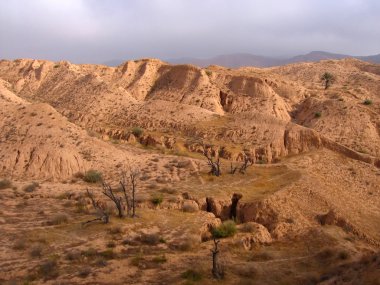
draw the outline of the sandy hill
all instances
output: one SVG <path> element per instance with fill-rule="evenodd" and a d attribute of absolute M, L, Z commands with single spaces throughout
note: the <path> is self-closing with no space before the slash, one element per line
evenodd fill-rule
<path fill-rule="evenodd" d="M 235 236 L 222 239 L 222 250 L 227 267 L 226 284 L 322 284 L 373 284 L 380 274 L 376 268 L 380 241 L 380 66 L 353 59 L 329 60 L 313 63 L 300 63 L 265 69 L 250 67 L 232 69 L 215 65 L 204 68 L 188 65 L 171 65 L 156 59 L 145 59 L 126 62 L 116 67 L 97 65 L 77 65 L 67 62 L 21 59 L 13 61 L 0 60 L 0 221 L 0 267 L 4 269 L 0 282 L 20 283 L 109 284 L 111 271 L 114 284 L 178 284 L 198 282 L 185 274 L 191 267 L 201 276 L 200 284 L 213 284 L 210 268 L 211 231 L 223 221 L 233 218 L 239 223 Z M 106 200 L 100 184 L 89 184 L 79 178 L 90 169 L 100 171 L 120 195 L 119 176 L 129 165 L 139 169 L 137 201 L 138 218 L 117 218 L 110 209 L 111 221 L 108 225 L 97 224 L 84 227 L 82 223 L 92 218 L 93 211 L 85 190 L 90 188 L 102 203 Z M 222 177 L 208 175 L 209 168 L 202 154 L 202 144 L 222 160 Z M 254 163 L 245 173 L 229 174 L 230 169 L 241 164 L 246 156 Z M 320 78 L 324 72 L 331 72 L 337 80 L 325 90 Z M 32 181 L 38 181 L 40 186 L 30 192 L 25 190 Z M 237 194 L 242 195 L 241 201 L 233 202 Z M 54 267 L 45 271 L 46 262 Z M 35 246 L 41 249 L 36 256 Z"/>

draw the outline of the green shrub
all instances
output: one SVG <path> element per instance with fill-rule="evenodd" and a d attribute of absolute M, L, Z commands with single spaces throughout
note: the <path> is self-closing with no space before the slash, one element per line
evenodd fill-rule
<path fill-rule="evenodd" d="M 366 105 L 372 105 L 373 102 L 371 101 L 373 100 L 367 99 L 363 101 L 363 104 Z"/>
<path fill-rule="evenodd" d="M 2 180 L 0 180 L 0 189 L 2 189 L 11 188 L 12 186 L 12 184 L 10 180 L 6 179 Z"/>
<path fill-rule="evenodd" d="M 132 130 L 132 134 L 137 137 L 140 137 L 143 133 L 143 129 L 139 127 L 133 127 Z"/>
<path fill-rule="evenodd" d="M 315 112 L 314 117 L 316 118 L 320 118 L 322 116 L 321 112 Z"/>
<path fill-rule="evenodd" d="M 199 272 L 192 269 L 189 269 L 181 274 L 181 277 L 189 281 L 198 281 L 202 280 L 202 274 Z"/>
<path fill-rule="evenodd" d="M 30 192 L 34 192 L 36 189 L 37 188 L 39 187 L 39 183 L 37 182 L 32 182 L 32 183 L 27 185 L 22 188 L 23 190 L 24 191 L 30 193 Z"/>
<path fill-rule="evenodd" d="M 151 200 L 152 203 L 157 206 L 161 204 L 163 201 L 163 195 L 154 195 Z"/>
<path fill-rule="evenodd" d="M 234 221 L 230 220 L 224 222 L 219 226 L 217 227 L 212 229 L 212 236 L 215 238 L 223 238 L 233 236 L 237 231 L 236 225 Z"/>
<path fill-rule="evenodd" d="M 102 176 L 101 172 L 100 172 L 96 170 L 90 170 L 86 172 L 83 177 L 83 180 L 88 183 L 97 183 L 101 181 L 102 180 Z"/>

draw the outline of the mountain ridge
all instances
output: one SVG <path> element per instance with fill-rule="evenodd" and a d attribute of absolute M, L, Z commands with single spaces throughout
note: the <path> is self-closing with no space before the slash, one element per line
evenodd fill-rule
<path fill-rule="evenodd" d="M 256 55 L 248 53 L 241 53 L 225 54 L 207 58 L 186 57 L 166 59 L 163 60 L 173 64 L 193 64 L 202 67 L 206 67 L 210 65 L 218 65 L 233 68 L 248 66 L 261 67 L 271 67 L 303 62 L 317 62 L 321 60 L 332 60 L 348 58 L 354 58 L 371 63 L 380 64 L 380 54 L 365 56 L 355 56 L 344 54 L 333 53 L 324 51 L 312 51 L 306 54 L 297 55 L 292 57 L 286 58 Z M 110 66 L 118 66 L 127 60 L 113 59 L 102 63 L 105 65 Z"/>

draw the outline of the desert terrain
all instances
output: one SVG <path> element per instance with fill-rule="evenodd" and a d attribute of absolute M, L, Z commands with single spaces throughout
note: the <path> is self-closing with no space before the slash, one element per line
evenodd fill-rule
<path fill-rule="evenodd" d="M 268 68 L 243 67 L 235 69 L 218 66 L 171 65 L 157 59 L 144 59 L 126 62 L 116 67 L 26 59 L 0 60 L 0 284 L 301 284 L 380 284 L 380 66 L 355 59 L 327 60 L 314 63 L 300 63 Z M 326 89 L 320 77 L 328 71 L 336 79 Z M 212 270 L 214 243 L 218 242 L 217 277 Z M 111 194 L 121 205 L 121 218 L 114 201 L 103 193 Z M 210 171 L 212 166 L 220 167 L 220 172 Z"/>

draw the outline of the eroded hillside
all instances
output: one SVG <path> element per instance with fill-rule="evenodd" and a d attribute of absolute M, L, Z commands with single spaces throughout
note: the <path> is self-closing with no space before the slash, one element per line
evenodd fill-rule
<path fill-rule="evenodd" d="M 380 237 L 380 66 L 351 59 L 305 63 L 265 69 L 250 68 L 230 69 L 213 65 L 204 69 L 189 65 L 171 65 L 152 58 L 127 62 L 115 68 L 97 65 L 75 65 L 68 62 L 54 62 L 39 60 L 0 61 L 0 225 L 0 266 L 3 270 L 0 282 L 10 282 L 96 284 L 215 284 L 211 275 L 210 252 L 215 229 L 231 218 L 238 224 L 233 235 L 221 239 L 221 252 L 226 269 L 225 284 L 334 284 L 361 284 L 377 284 Z M 96 213 L 86 191 L 90 189 L 99 203 L 107 203 L 107 209 L 115 208 L 104 194 L 100 183 L 89 183 L 84 176 L 94 169 L 121 195 L 121 175 L 132 168 L 139 169 L 138 190 L 136 195 L 137 217 L 118 218 L 112 209 L 109 224 L 87 223 Z M 221 159 L 222 176 L 218 177 L 209 174 L 210 168 L 203 154 L 206 149 L 209 155 Z M 331 72 L 337 78 L 330 88 L 325 90 L 320 78 L 324 72 Z M 246 170 L 240 170 L 245 161 L 250 163 Z"/>

